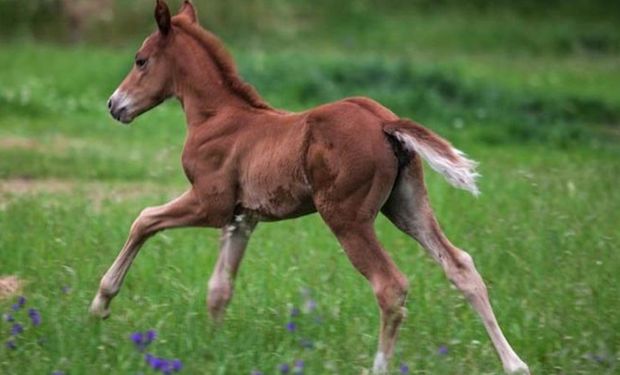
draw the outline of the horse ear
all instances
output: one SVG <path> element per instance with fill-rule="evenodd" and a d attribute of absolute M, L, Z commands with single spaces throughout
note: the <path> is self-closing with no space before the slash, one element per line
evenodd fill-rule
<path fill-rule="evenodd" d="M 157 0 L 155 10 L 155 19 L 157 23 L 158 27 L 160 31 L 163 35 L 167 35 L 169 33 L 171 26 L 171 17 L 169 9 L 166 3 L 162 0 Z"/>
<path fill-rule="evenodd" d="M 193 23 L 197 22 L 197 13 L 195 8 L 190 0 L 184 0 L 178 14 L 186 17 Z"/>

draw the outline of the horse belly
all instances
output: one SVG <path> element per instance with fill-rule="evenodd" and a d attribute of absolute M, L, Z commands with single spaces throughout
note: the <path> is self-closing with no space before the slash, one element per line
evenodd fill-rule
<path fill-rule="evenodd" d="M 244 187 L 243 196 L 241 203 L 244 208 L 254 213 L 264 221 L 272 221 L 286 219 L 301 216 L 315 212 L 315 208 L 312 199 L 311 190 L 309 185 L 303 181 L 291 181 L 274 185 L 255 181 L 254 183 L 248 184 Z"/>

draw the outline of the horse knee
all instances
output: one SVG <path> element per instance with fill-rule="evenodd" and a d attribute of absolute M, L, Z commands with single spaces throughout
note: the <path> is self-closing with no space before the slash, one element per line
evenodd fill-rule
<path fill-rule="evenodd" d="M 155 227 L 157 221 L 155 217 L 155 209 L 151 207 L 143 209 L 133 223 L 130 232 L 134 235 L 140 237 L 148 236 L 153 234 L 156 232 Z"/>
<path fill-rule="evenodd" d="M 404 305 L 409 289 L 409 283 L 407 279 L 407 278 L 402 275 L 399 275 L 397 279 L 395 291 L 397 295 L 397 301 L 400 306 Z"/>
<path fill-rule="evenodd" d="M 381 282 L 375 283 L 374 287 L 376 296 L 381 310 L 389 315 L 394 315 L 392 314 L 401 315 L 402 313 L 402 308 L 405 302 L 409 288 L 409 284 L 406 278 L 401 273 L 392 278 Z"/>

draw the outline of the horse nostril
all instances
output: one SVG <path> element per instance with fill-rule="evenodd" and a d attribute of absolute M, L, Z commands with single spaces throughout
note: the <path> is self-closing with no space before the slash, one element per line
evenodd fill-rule
<path fill-rule="evenodd" d="M 109 109 L 113 108 L 112 107 L 112 101 L 110 98 L 107 103 L 108 110 Z"/>

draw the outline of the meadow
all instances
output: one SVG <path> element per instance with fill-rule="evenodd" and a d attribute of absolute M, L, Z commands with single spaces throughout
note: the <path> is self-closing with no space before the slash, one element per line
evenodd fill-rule
<path fill-rule="evenodd" d="M 143 354 L 180 359 L 186 374 L 277 374 L 282 364 L 303 360 L 305 374 L 367 374 L 377 347 L 378 312 L 370 286 L 349 263 L 338 243 L 316 215 L 279 223 L 260 223 L 253 237 L 236 282 L 236 292 L 223 325 L 215 326 L 206 315 L 206 284 L 216 260 L 219 232 L 212 229 L 179 229 L 158 234 L 147 243 L 136 260 L 106 322 L 95 319 L 87 311 L 101 277 L 121 248 L 131 223 L 143 207 L 161 204 L 184 191 L 186 183 L 179 161 L 186 130 L 179 103 L 171 100 L 127 126 L 115 123 L 107 113 L 105 102 L 130 67 L 137 43 L 72 47 L 46 42 L 16 40 L 0 43 L 0 275 L 18 275 L 25 283 L 20 293 L 27 301 L 16 312 L 17 295 L 0 301 L 0 313 L 10 314 L 25 327 L 23 333 L 11 336 L 12 324 L 4 314 L 0 326 L 0 374 L 150 374 Z M 426 174 L 431 201 L 448 238 L 471 253 L 489 288 L 494 309 L 509 341 L 535 374 L 620 374 L 620 258 L 616 253 L 620 238 L 620 101 L 619 33 L 603 22 L 589 29 L 578 18 L 556 23 L 509 14 L 487 15 L 472 26 L 460 12 L 442 14 L 377 16 L 372 31 L 352 23 L 328 33 L 306 29 L 287 44 L 286 33 L 245 39 L 225 30 L 242 74 L 275 107 L 298 110 L 345 96 L 367 95 L 435 130 L 480 162 L 482 196 L 475 198 L 451 187 L 429 168 Z M 379 216 L 376 226 L 381 242 L 410 280 L 407 318 L 402 326 L 393 364 L 393 374 L 501 374 L 501 366 L 477 316 L 420 246 Z M 144 352 L 137 350 L 129 335 L 153 329 L 158 335 Z M 606 37 L 598 44 L 582 38 L 581 30 Z M 31 325 L 27 309 L 40 311 L 41 325 Z"/>

